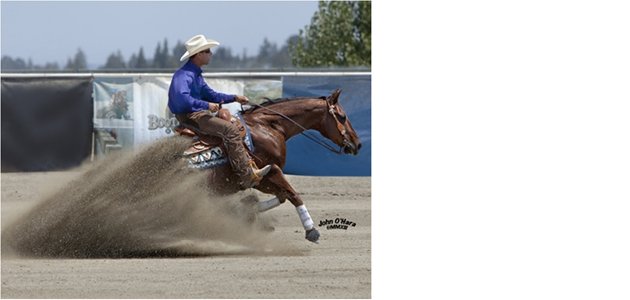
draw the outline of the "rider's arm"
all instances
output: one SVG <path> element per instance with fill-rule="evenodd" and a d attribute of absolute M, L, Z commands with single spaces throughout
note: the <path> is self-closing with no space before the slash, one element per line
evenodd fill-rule
<path fill-rule="evenodd" d="M 195 98 L 191 96 L 191 91 L 190 87 L 192 83 L 193 78 L 189 76 L 177 76 L 172 79 L 171 88 L 169 92 L 169 98 L 172 98 L 172 104 L 175 106 L 171 108 L 174 113 L 183 113 L 205 110 L 209 109 L 209 103 L 205 101 Z"/>
<path fill-rule="evenodd" d="M 216 103 L 229 103 L 234 102 L 235 98 L 236 95 L 232 94 L 227 94 L 214 91 L 213 89 L 209 87 L 205 81 L 204 80 L 201 84 L 201 91 L 202 99 L 208 100 L 208 101 Z"/>

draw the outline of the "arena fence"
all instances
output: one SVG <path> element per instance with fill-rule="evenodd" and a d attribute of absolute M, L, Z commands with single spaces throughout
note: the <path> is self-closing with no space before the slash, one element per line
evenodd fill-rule
<path fill-rule="evenodd" d="M 168 90 L 172 73 L 4 73 L 2 77 L 1 111 L 2 115 L 2 172 L 21 171 L 41 171 L 62 170 L 76 167 L 86 160 L 94 160 L 113 151 L 135 148 L 174 134 L 172 128 L 179 124 L 167 108 Z M 363 144 L 360 154 L 356 156 L 338 155 L 316 145 L 302 136 L 297 136 L 288 141 L 286 173 L 300 175 L 343 176 L 371 176 L 371 74 L 367 72 L 238 72 L 212 73 L 206 72 L 204 76 L 209 85 L 218 91 L 245 95 L 258 104 L 266 98 L 309 96 L 327 96 L 336 88 L 342 89 L 340 100 Z M 226 107 L 231 110 L 236 110 L 239 104 L 231 104 Z"/>

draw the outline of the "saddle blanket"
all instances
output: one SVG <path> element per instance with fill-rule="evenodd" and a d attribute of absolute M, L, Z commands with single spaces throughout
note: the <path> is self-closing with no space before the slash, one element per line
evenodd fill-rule
<path fill-rule="evenodd" d="M 184 152 L 184 157 L 188 162 L 190 168 L 199 169 L 207 169 L 219 167 L 229 163 L 229 162 L 225 148 L 222 143 L 214 146 L 209 146 L 199 149 L 202 151 L 188 151 Z M 231 122 L 239 127 L 241 131 L 245 130 L 245 134 L 241 134 L 244 143 L 250 152 L 254 153 L 254 148 L 253 141 L 251 137 L 251 133 L 249 128 L 244 121 L 240 112 L 232 115 Z"/>

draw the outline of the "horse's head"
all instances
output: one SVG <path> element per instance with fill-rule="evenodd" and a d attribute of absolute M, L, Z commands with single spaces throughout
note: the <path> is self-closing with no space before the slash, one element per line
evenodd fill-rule
<path fill-rule="evenodd" d="M 320 133 L 338 145 L 343 149 L 344 153 L 356 155 L 361 147 L 361 142 L 343 108 L 338 102 L 341 91 L 340 89 L 336 89 L 331 95 L 326 98 L 326 102 L 328 107 L 328 112 L 322 120 Z"/>

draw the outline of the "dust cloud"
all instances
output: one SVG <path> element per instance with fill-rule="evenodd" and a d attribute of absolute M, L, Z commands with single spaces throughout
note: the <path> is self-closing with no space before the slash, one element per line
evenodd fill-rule
<path fill-rule="evenodd" d="M 19 218 L 4 228 L 2 235 L 2 255 L 12 255 L 32 257 L 102 258 L 198 256 L 234 254 L 258 254 L 273 251 L 274 245 L 283 243 L 274 242 L 269 230 L 274 220 L 256 213 L 254 205 L 255 195 L 245 192 L 226 197 L 212 195 L 206 184 L 206 173 L 187 169 L 186 164 L 177 154 L 182 153 L 189 144 L 189 140 L 179 137 L 161 140 L 139 151 L 110 155 L 88 166 L 82 175 L 48 196 Z"/>

